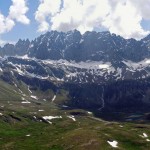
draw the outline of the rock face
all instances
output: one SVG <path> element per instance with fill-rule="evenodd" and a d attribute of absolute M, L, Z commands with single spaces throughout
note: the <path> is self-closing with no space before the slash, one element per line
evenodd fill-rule
<path fill-rule="evenodd" d="M 28 48 L 29 50 L 30 42 L 27 38 L 27 40 L 23 40 L 19 39 L 19 40 L 15 45 L 11 44 L 7 44 L 3 46 L 5 47 L 1 48 L 0 46 L 0 56 L 4 57 L 5 56 L 13 56 L 17 55 L 22 56 L 26 54 L 27 54 Z"/>
<path fill-rule="evenodd" d="M 125 59 L 133 61 L 140 61 L 144 59 L 146 57 L 150 55 L 148 49 L 148 42 L 147 44 L 148 39 L 137 41 L 133 39 L 126 40 L 121 37 L 114 34 L 110 34 L 109 32 L 103 32 L 99 33 L 93 32 L 87 32 L 83 35 L 80 34 L 80 32 L 75 30 L 75 31 L 65 33 L 61 33 L 54 31 L 41 36 L 32 42 L 30 47 L 29 50 L 29 56 L 31 57 L 35 57 L 39 59 L 45 59 L 60 60 L 58 59 L 74 60 L 78 62 L 81 61 L 93 60 L 94 61 L 110 61 L 115 63 L 116 60 L 121 60 Z"/>
<path fill-rule="evenodd" d="M 104 110 L 111 111 L 134 111 L 138 110 L 145 111 L 149 111 L 150 107 L 150 77 L 149 79 L 150 71 L 150 35 L 140 41 L 132 39 L 127 40 L 119 36 L 117 36 L 108 32 L 87 32 L 82 36 L 79 31 L 75 30 L 66 33 L 54 31 L 49 32 L 41 36 L 30 42 L 29 40 L 19 40 L 15 45 L 7 44 L 2 48 L 0 48 L 0 55 L 2 56 L 0 60 L 0 69 L 1 79 L 12 84 L 14 84 L 16 80 L 20 80 L 33 87 L 39 87 L 43 90 L 51 89 L 54 91 L 61 89 L 66 89 L 69 93 L 70 100 L 67 104 L 71 106 L 82 108 L 92 109 L 100 111 Z"/>
<path fill-rule="evenodd" d="M 150 36 L 148 36 L 140 41 L 137 41 L 133 39 L 129 39 L 127 40 L 121 37 L 114 34 L 110 34 L 109 32 L 86 32 L 85 34 L 81 35 L 79 31 L 75 30 L 66 33 L 54 31 L 48 32 L 46 34 L 42 35 L 34 40 L 30 42 L 27 38 L 27 40 L 20 40 L 14 45 L 10 44 L 6 44 L 3 48 L 0 49 L 0 55 L 2 56 L 7 55 L 12 56 L 17 55 L 22 56 L 26 54 L 31 57 L 34 57 L 38 59 L 48 59 L 55 60 L 64 59 L 69 61 L 72 60 L 77 61 L 75 62 L 91 60 L 96 61 L 110 61 L 115 63 L 115 61 L 130 60 L 135 62 L 140 61 L 150 56 L 149 46 L 150 44 Z"/>

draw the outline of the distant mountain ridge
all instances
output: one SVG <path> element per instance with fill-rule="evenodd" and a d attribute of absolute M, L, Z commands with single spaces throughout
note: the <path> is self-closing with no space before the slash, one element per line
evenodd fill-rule
<path fill-rule="evenodd" d="M 150 36 L 148 36 L 143 39 L 139 41 L 137 41 L 134 39 L 129 39 L 127 40 L 121 37 L 116 35 L 109 32 L 86 32 L 86 33 L 82 35 L 79 31 L 75 30 L 74 31 L 70 31 L 66 33 L 54 31 L 48 32 L 40 36 L 34 40 L 33 41 L 25 40 L 21 40 L 21 39 L 14 45 L 10 44 L 6 44 L 3 48 L 0 48 L 0 55 L 3 56 L 7 55 L 8 56 L 13 56 L 17 55 L 20 56 L 27 55 L 30 57 L 34 57 L 40 59 L 45 59 L 58 60 L 62 59 L 69 60 L 74 60 L 78 62 L 81 61 L 93 60 L 94 61 L 112 61 L 125 59 L 130 60 L 135 62 L 142 61 L 145 57 L 149 57 L 150 55 Z"/>

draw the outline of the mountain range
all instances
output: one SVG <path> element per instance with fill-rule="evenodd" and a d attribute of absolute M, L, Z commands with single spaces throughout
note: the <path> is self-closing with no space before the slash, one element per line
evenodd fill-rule
<path fill-rule="evenodd" d="M 150 35 L 139 41 L 138 41 L 134 39 L 125 39 L 109 32 L 86 32 L 86 33 L 82 35 L 79 31 L 75 30 L 74 31 L 70 31 L 66 33 L 54 31 L 48 32 L 45 34 L 40 36 L 34 40 L 32 41 L 19 39 L 19 40 L 15 45 L 11 44 L 7 44 L 2 48 L 0 48 L 0 55 L 3 56 L 16 56 L 16 55 L 20 56 L 27 55 L 30 57 L 35 57 L 35 58 L 44 60 L 45 59 L 58 60 L 62 59 L 69 60 L 67 61 L 73 60 L 77 62 L 90 60 L 97 61 L 110 61 L 115 63 L 116 58 L 119 61 L 125 59 L 130 60 L 136 62 L 141 61 L 147 57 L 149 57 L 150 55 L 149 51 L 150 47 Z"/>
<path fill-rule="evenodd" d="M 68 100 L 59 105 L 66 105 L 71 107 L 80 108 L 91 110 L 97 114 L 98 116 L 100 112 L 110 112 L 115 111 L 122 112 L 126 111 L 137 112 L 148 112 L 150 109 L 150 45 L 150 35 L 139 41 L 132 39 L 125 39 L 109 32 L 87 32 L 82 35 L 79 31 L 75 30 L 66 33 L 54 31 L 48 32 L 31 41 L 27 40 L 19 40 L 15 45 L 11 44 L 7 44 L 0 48 L 0 78 L 4 81 L 14 86 L 20 81 L 24 83 L 30 87 L 30 89 L 37 90 L 46 91 L 50 89 L 56 94 L 63 90 L 67 91 Z"/>

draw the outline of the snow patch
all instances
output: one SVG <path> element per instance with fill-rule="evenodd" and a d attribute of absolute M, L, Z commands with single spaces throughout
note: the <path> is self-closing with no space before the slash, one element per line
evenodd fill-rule
<path fill-rule="evenodd" d="M 18 73 L 18 74 L 23 75 L 24 74 L 22 70 L 17 67 L 16 69 Z"/>
<path fill-rule="evenodd" d="M 0 71 L 3 72 L 2 68 L 0 68 Z"/>
<path fill-rule="evenodd" d="M 53 99 L 52 97 L 52 102 L 54 102 L 56 98 L 56 95 L 54 95 Z"/>
<path fill-rule="evenodd" d="M 35 116 L 32 117 L 35 119 L 37 119 L 37 117 Z"/>
<path fill-rule="evenodd" d="M 145 59 L 139 62 L 135 62 L 128 60 L 122 61 L 129 69 L 130 71 L 134 71 L 143 69 L 149 66 L 150 64 L 150 59 Z"/>
<path fill-rule="evenodd" d="M 145 64 L 146 62 L 146 64 L 150 64 L 150 60 L 146 60 Z"/>
<path fill-rule="evenodd" d="M 109 69 L 109 65 L 107 64 L 100 64 L 99 67 L 101 69 Z"/>
<path fill-rule="evenodd" d="M 81 39 L 80 42 L 80 44 L 84 42 L 84 39 Z"/>
<path fill-rule="evenodd" d="M 63 117 L 61 116 L 43 116 L 45 117 L 41 117 L 49 123 L 52 124 L 51 120 L 54 119 L 58 119 Z"/>
<path fill-rule="evenodd" d="M 68 106 L 64 105 L 61 106 L 64 108 L 68 108 Z"/>
<path fill-rule="evenodd" d="M 92 115 L 92 112 L 87 112 L 88 114 Z"/>
<path fill-rule="evenodd" d="M 143 133 L 143 136 L 146 138 L 149 136 L 145 133 Z"/>
<path fill-rule="evenodd" d="M 23 92 L 19 89 L 18 89 L 21 94 L 23 94 Z"/>
<path fill-rule="evenodd" d="M 37 100 L 39 99 L 35 96 L 31 95 L 30 97 Z"/>
<path fill-rule="evenodd" d="M 32 135 L 29 134 L 25 136 L 29 137 Z"/>
<path fill-rule="evenodd" d="M 115 148 L 119 147 L 118 146 L 117 147 L 118 143 L 117 141 L 107 141 L 109 144 L 110 145 Z"/>
<path fill-rule="evenodd" d="M 28 85 L 28 90 L 31 94 L 33 92 L 31 91 L 29 86 Z"/>
<path fill-rule="evenodd" d="M 72 115 L 70 116 L 66 116 L 69 118 L 73 120 L 74 121 L 76 121 L 75 117 Z"/>
<path fill-rule="evenodd" d="M 138 135 L 143 138 L 147 138 L 149 136 L 145 133 L 142 134 L 144 135 Z"/>
<path fill-rule="evenodd" d="M 25 98 L 23 97 L 20 99 L 25 100 Z"/>
<path fill-rule="evenodd" d="M 23 59 L 29 59 L 28 55 L 27 54 L 23 56 L 20 57 Z"/>
<path fill-rule="evenodd" d="M 26 101 L 24 101 L 20 103 L 24 104 L 30 104 L 32 102 Z"/>

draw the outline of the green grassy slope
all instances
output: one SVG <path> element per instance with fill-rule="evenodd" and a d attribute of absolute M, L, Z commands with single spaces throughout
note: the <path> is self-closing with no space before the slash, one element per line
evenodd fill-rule
<path fill-rule="evenodd" d="M 14 85 L 10 85 L 0 80 L 0 149 L 3 150 L 110 150 L 114 149 L 123 150 L 150 150 L 150 124 L 141 124 L 112 122 L 106 121 L 96 118 L 90 113 L 84 110 L 80 110 L 68 108 L 63 109 L 59 107 L 61 103 L 68 99 L 66 91 L 61 91 L 56 94 L 56 98 L 52 103 L 52 98 L 55 96 L 54 92 L 50 90 L 45 92 L 39 91 L 33 91 L 30 93 L 27 85 L 20 83 L 17 84 L 18 88 L 17 89 Z M 51 120 L 52 124 L 43 119 L 44 116 L 60 116 L 63 118 L 55 119 Z M 114 148 L 108 144 L 108 141 L 118 141 L 118 148 Z M 69 117 L 74 114 L 75 121 Z M 38 99 L 31 98 L 33 95 L 38 97 Z M 144 137 L 143 134 L 144 132 L 149 137 Z M 28 101 L 31 103 L 21 103 L 24 101 Z M 19 92 L 19 88 L 22 92 L 24 93 Z M 23 97 L 26 100 L 22 100 Z"/>

